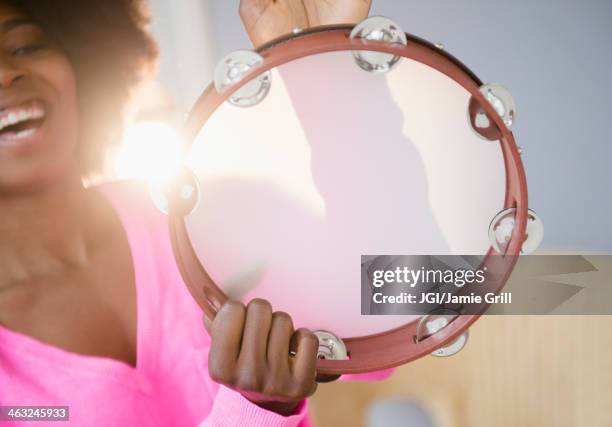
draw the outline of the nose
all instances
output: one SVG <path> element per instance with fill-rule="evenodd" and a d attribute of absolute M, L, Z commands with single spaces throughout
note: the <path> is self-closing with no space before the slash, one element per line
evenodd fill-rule
<path fill-rule="evenodd" d="M 9 58 L 3 55 L 0 55 L 0 88 L 9 88 L 11 85 L 24 76 L 23 70 L 19 67 Z"/>

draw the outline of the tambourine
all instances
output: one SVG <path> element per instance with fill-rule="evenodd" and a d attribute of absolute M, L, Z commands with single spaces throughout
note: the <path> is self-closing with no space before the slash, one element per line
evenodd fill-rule
<path fill-rule="evenodd" d="M 499 277 L 493 288 L 499 292 L 515 265 L 516 255 L 533 251 L 539 242 L 541 221 L 527 206 L 527 184 L 519 150 L 510 129 L 517 116 L 512 95 L 500 85 L 482 83 L 473 72 L 439 46 L 403 32 L 395 22 L 383 17 L 372 17 L 355 26 L 336 26 L 299 30 L 253 51 L 237 51 L 223 58 L 215 70 L 215 80 L 198 99 L 185 124 L 190 145 L 183 170 L 169 190 L 155 198 L 169 216 L 170 233 L 177 263 L 190 292 L 208 317 L 212 318 L 228 297 L 246 302 L 257 296 L 270 301 L 275 310 L 287 311 L 297 327 L 311 328 L 319 338 L 318 371 L 324 374 L 360 373 L 397 366 L 428 354 L 451 355 L 463 348 L 469 327 L 479 316 L 446 311 L 414 316 L 361 316 L 360 309 L 361 270 L 376 260 L 375 254 L 478 254 Z"/>

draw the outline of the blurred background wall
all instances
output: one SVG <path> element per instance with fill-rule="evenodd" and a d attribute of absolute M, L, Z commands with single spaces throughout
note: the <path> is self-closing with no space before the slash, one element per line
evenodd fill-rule
<path fill-rule="evenodd" d="M 334 383 L 320 386 L 311 404 L 315 426 L 421 427 L 425 425 L 412 423 L 408 419 L 410 403 L 415 402 L 427 410 L 434 427 L 612 427 L 612 316 L 485 316 L 471 328 L 469 341 L 461 352 L 449 358 L 426 357 L 399 368 L 391 378 L 379 383 Z M 386 417 L 383 424 L 366 424 L 367 416 L 375 404 L 388 399 L 392 402 L 401 401 L 403 408 L 386 408 L 386 414 L 378 413 L 379 418 Z M 398 421 L 397 412 L 405 414 Z"/>

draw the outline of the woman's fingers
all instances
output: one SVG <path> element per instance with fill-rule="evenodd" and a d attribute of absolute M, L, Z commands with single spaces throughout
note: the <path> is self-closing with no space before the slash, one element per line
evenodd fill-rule
<path fill-rule="evenodd" d="M 268 341 L 267 358 L 271 370 L 283 374 L 289 373 L 289 355 L 291 338 L 294 332 L 293 322 L 290 316 L 285 312 L 279 311 L 273 314 L 271 327 Z"/>
<path fill-rule="evenodd" d="M 236 301 L 229 301 L 223 305 L 209 327 L 211 336 L 211 348 L 209 356 L 209 368 L 211 377 L 216 381 L 238 390 L 249 399 L 260 404 L 273 404 L 293 405 L 314 393 L 316 389 L 316 369 L 318 340 L 312 332 L 306 329 L 295 330 L 291 317 L 285 312 L 273 312 L 270 303 L 261 299 L 255 299 L 246 306 Z M 290 355 L 290 348 L 295 350 L 295 355 Z"/>
<path fill-rule="evenodd" d="M 267 342 L 272 320 L 272 307 L 268 301 L 261 299 L 254 299 L 246 306 L 246 318 L 245 322 L 241 350 L 240 348 L 239 362 L 253 365 L 263 369 L 267 364 L 267 359 L 266 355 L 268 346 Z"/>
<path fill-rule="evenodd" d="M 307 329 L 301 328 L 295 332 L 294 337 L 296 345 L 296 353 L 292 365 L 292 375 L 295 380 L 295 385 L 298 389 L 297 393 L 302 393 L 310 396 L 316 389 L 316 367 L 318 347 L 318 340 L 314 333 Z"/>
<path fill-rule="evenodd" d="M 227 383 L 233 381 L 236 362 L 240 353 L 242 342 L 243 329 L 246 316 L 246 309 L 241 303 L 234 301 L 229 301 L 221 307 L 210 327 L 212 340 L 209 355 L 209 373 L 214 380 L 221 383 Z"/>

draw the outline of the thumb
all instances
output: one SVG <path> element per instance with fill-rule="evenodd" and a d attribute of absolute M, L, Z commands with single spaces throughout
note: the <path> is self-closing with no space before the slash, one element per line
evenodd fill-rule
<path fill-rule="evenodd" d="M 204 314 L 203 319 L 204 326 L 207 332 L 211 335 L 212 327 L 212 320 L 208 318 L 209 317 L 205 315 Z"/>

